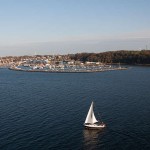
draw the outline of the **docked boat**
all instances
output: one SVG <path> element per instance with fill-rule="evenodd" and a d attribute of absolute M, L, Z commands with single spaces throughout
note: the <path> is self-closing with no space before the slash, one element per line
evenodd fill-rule
<path fill-rule="evenodd" d="M 94 103 L 92 102 L 89 110 L 84 124 L 84 127 L 90 129 L 100 129 L 106 127 L 106 125 L 102 122 L 97 120 L 94 114 L 93 107 Z"/>

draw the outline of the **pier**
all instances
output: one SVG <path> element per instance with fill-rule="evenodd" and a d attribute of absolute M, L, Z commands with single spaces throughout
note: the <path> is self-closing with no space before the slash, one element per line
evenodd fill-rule
<path fill-rule="evenodd" d="M 124 67 L 118 67 L 120 68 L 114 67 L 103 67 L 105 66 L 101 67 L 95 67 L 91 66 L 93 67 L 83 68 L 84 67 L 78 68 L 79 69 L 69 67 L 64 69 L 60 68 L 47 69 L 41 68 L 43 69 L 35 69 L 27 68 L 25 69 L 21 68 L 14 66 L 16 67 L 9 67 L 10 70 L 18 71 L 31 72 L 41 72 L 56 73 L 86 73 L 101 72 L 111 71 L 120 70 L 125 70 L 128 68 Z"/>

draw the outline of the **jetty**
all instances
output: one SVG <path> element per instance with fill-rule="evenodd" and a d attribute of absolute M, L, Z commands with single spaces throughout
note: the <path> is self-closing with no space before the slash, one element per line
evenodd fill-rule
<path fill-rule="evenodd" d="M 32 72 L 42 72 L 57 73 L 86 73 L 101 72 L 110 71 L 121 70 L 125 70 L 128 68 L 126 67 L 121 67 L 103 66 L 104 67 L 100 66 L 101 67 L 94 66 L 90 66 L 86 67 L 80 66 L 72 67 L 70 66 L 62 68 L 44 68 L 26 67 L 27 68 L 20 66 L 12 66 L 8 68 L 11 70 L 17 71 Z"/>

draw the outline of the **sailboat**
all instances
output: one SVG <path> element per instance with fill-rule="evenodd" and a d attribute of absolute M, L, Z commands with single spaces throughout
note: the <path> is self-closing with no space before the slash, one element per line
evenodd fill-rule
<path fill-rule="evenodd" d="M 99 122 L 96 118 L 94 114 L 93 108 L 93 104 L 95 103 L 92 102 L 89 110 L 87 116 L 85 120 L 85 123 L 84 124 L 85 128 L 92 129 L 98 129 L 106 127 L 106 126 L 103 122 Z"/>

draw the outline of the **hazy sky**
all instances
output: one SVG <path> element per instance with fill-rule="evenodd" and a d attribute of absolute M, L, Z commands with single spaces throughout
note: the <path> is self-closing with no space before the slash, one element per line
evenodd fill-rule
<path fill-rule="evenodd" d="M 44 54 L 62 54 L 82 52 L 100 52 L 109 50 L 132 49 L 145 49 L 146 47 L 150 48 L 150 0 L 0 0 L 0 56 L 13 55 L 23 55 Z"/>

